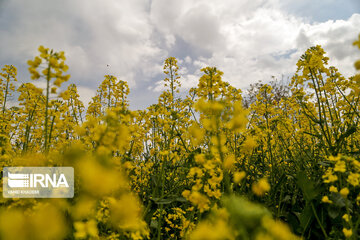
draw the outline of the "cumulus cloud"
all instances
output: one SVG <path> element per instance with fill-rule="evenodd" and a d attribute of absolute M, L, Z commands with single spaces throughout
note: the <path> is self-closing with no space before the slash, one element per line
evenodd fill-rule
<path fill-rule="evenodd" d="M 358 26 L 360 26 L 360 14 L 353 14 L 349 19 L 345 20 L 335 20 L 337 21 L 330 20 L 323 23 L 313 24 L 305 24 L 303 27 L 305 32 L 307 32 L 309 42 L 313 45 L 321 44 L 327 54 L 330 58 L 330 64 L 339 68 L 340 72 L 346 76 L 350 76 L 354 74 L 355 70 L 353 66 L 354 61 L 358 58 L 358 50 L 352 46 L 352 43 L 355 39 L 359 33 Z M 304 48 L 299 48 L 300 50 L 304 50 Z"/>
<path fill-rule="evenodd" d="M 96 90 L 83 86 L 78 86 L 77 89 L 79 94 L 79 98 L 84 104 L 86 108 L 91 100 L 92 96 L 96 96 L 95 95 Z"/>
<path fill-rule="evenodd" d="M 126 80 L 131 87 L 136 87 L 136 77 L 149 73 L 149 81 L 154 74 L 159 74 L 159 64 L 166 55 L 165 51 L 155 45 L 152 41 L 152 26 L 148 18 L 148 2 L 144 0 L 128 1 L 120 1 L 114 0 L 89 2 L 84 0 L 74 1 L 67 0 L 59 2 L 37 0 L 31 1 L 20 0 L 7 2 L 2 5 L 6 10 L 0 19 L 1 52 L 0 63 L 16 62 L 15 63 L 25 62 L 37 55 L 37 48 L 40 44 L 58 50 L 66 51 L 67 61 L 72 77 L 71 81 L 75 82 L 81 86 L 91 86 L 94 90 L 106 74 L 112 74 Z M 24 78 L 29 76 L 23 73 Z"/>
<path fill-rule="evenodd" d="M 169 56 L 177 57 L 182 68 L 180 72 L 185 90 L 196 85 L 201 74 L 200 69 L 206 66 L 216 66 L 224 72 L 224 79 L 237 87 L 243 88 L 258 80 L 270 80 L 272 76 L 291 76 L 296 70 L 296 62 L 303 52 L 312 45 L 321 44 L 331 59 L 330 63 L 338 67 L 347 77 L 354 73 L 353 63 L 358 54 L 351 44 L 358 34 L 360 22 L 360 15 L 350 11 L 346 4 L 334 5 L 339 8 L 328 19 L 303 15 L 324 8 L 324 3 L 313 3 L 310 11 L 304 11 L 307 5 L 295 4 L 288 0 L 246 0 L 242 1 L 220 0 L 209 1 L 205 0 L 192 1 L 144 0 L 112 0 L 76 1 L 14 0 L 0 3 L 0 45 L 1 49 L 0 64 L 14 64 L 21 67 L 19 77 L 24 83 L 29 77 L 24 63 L 35 56 L 37 47 L 41 44 L 65 52 L 72 77 L 70 81 L 77 83 L 82 99 L 86 102 L 95 94 L 98 84 L 102 81 L 105 74 L 112 74 L 128 82 L 131 88 L 130 100 L 132 108 L 141 108 L 156 101 L 157 94 L 152 93 L 164 90 L 161 81 L 164 77 L 162 71 L 163 60 Z M 351 7 L 355 4 L 356 0 L 351 0 Z"/>
<path fill-rule="evenodd" d="M 356 26 L 359 26 L 359 14 L 353 14 L 349 19 L 321 22 L 312 21 L 308 18 L 288 13 L 285 8 L 286 1 L 236 1 L 198 1 L 194 4 L 190 4 L 190 1 L 173 2 L 167 6 L 164 0 L 153 0 L 151 16 L 155 27 L 166 36 L 174 36 L 184 46 L 183 51 L 187 54 L 179 53 L 187 64 L 192 59 L 192 66 L 187 66 L 189 76 L 183 76 L 184 86 L 189 87 L 196 86 L 196 81 L 187 81 L 201 76 L 199 69 L 209 65 L 219 67 L 224 73 L 224 79 L 237 87 L 244 88 L 255 81 L 260 80 L 270 80 L 272 76 L 291 76 L 296 70 L 296 62 L 306 49 L 317 44 L 321 44 L 331 59 L 330 63 L 338 66 L 343 73 L 348 76 L 353 74 L 353 63 L 356 58 L 356 52 L 351 44 L 357 35 Z M 150 90 L 159 91 L 163 88 L 155 87 Z M 195 51 L 200 48 L 203 52 Z"/>

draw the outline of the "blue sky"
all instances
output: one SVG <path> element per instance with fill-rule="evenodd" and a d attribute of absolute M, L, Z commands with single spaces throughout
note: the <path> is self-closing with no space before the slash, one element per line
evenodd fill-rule
<path fill-rule="evenodd" d="M 307 18 L 313 22 L 324 22 L 330 20 L 336 20 L 347 19 L 351 17 L 355 13 L 360 13 L 360 1 L 354 0 L 319 0 L 321 1 L 303 0 L 298 1 L 290 0 L 287 1 L 283 1 L 284 10 L 291 14 Z"/>
<path fill-rule="evenodd" d="M 224 80 L 239 88 L 245 89 L 250 84 L 260 80 L 267 82 L 272 77 L 291 76 L 296 69 L 296 61 L 307 48 L 316 44 L 321 44 L 331 59 L 330 64 L 337 66 L 346 77 L 354 74 L 353 62 L 359 58 L 359 53 L 351 44 L 360 32 L 360 0 L 326 0 L 318 1 L 304 0 L 300 1 L 286 0 L 249 0 L 245 1 L 225 0 L 185 0 L 181 1 L 165 0 L 91 0 L 65 0 L 61 1 L 39 0 L 0 0 L 0 65 L 13 64 L 19 68 L 19 83 L 31 81 L 27 72 L 26 61 L 37 55 L 37 49 L 39 45 L 65 51 L 72 76 L 68 83 L 63 85 L 64 90 L 69 83 L 76 83 L 85 105 L 95 94 L 97 87 L 103 79 L 105 74 L 112 74 L 129 83 L 131 89 L 130 104 L 132 109 L 143 109 L 155 102 L 162 89 L 161 80 L 165 77 L 162 73 L 162 64 L 165 58 L 172 56 L 179 58 L 183 90 L 196 86 L 198 78 L 201 76 L 200 69 L 205 66 L 216 66 L 224 72 Z M 43 81 L 32 82 L 41 87 L 45 85 Z"/>

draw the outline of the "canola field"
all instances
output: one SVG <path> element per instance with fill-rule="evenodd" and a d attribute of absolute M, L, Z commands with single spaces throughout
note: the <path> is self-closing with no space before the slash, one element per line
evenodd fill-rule
<path fill-rule="evenodd" d="M 359 239 L 360 221 L 360 74 L 345 79 L 335 67 L 328 65 L 328 57 L 320 45 L 308 49 L 297 62 L 297 71 L 288 83 L 273 82 L 254 84 L 244 93 L 222 80 L 222 72 L 215 67 L 203 68 L 197 87 L 189 90 L 184 98 L 178 97 L 181 86 L 180 68 L 176 58 L 170 57 L 164 61 L 164 90 L 156 103 L 143 110 L 134 111 L 129 109 L 128 95 L 130 90 L 126 82 L 107 74 L 86 109 L 80 100 L 76 85 L 71 83 L 65 91 L 58 90 L 64 82 L 71 82 L 64 52 L 52 50 L 40 45 L 38 55 L 27 62 L 32 80 L 17 86 L 17 66 L 3 65 L 0 76 L 0 167 L 17 166 L 72 166 L 75 171 L 75 193 L 73 198 L 40 199 L 36 198 L 0 198 L 0 239 L 9 240 L 48 239 L 193 239 L 198 240 L 255 239 L 259 240 L 322 239 Z M 32 83 L 44 78 L 47 86 L 43 90 Z M 18 106 L 9 106 L 9 98 L 17 96 Z M 353 45 L 360 49 L 360 37 Z M 355 69 L 360 70 L 360 60 L 355 63 Z M 4 178 L 0 174 L 1 186 Z"/>

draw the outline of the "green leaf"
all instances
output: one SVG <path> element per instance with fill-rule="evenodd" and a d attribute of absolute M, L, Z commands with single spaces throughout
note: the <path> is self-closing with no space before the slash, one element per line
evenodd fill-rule
<path fill-rule="evenodd" d="M 304 197 L 306 201 L 310 201 L 314 199 L 318 194 L 314 186 L 314 182 L 309 179 L 304 171 L 300 171 L 297 175 L 296 177 L 297 179 L 297 183 L 301 190 L 302 190 Z"/>
<path fill-rule="evenodd" d="M 171 195 L 167 198 L 152 198 L 153 202 L 159 205 L 162 204 L 164 205 L 173 203 L 174 202 L 186 202 L 187 200 L 185 198 L 176 196 L 175 195 Z"/>
<path fill-rule="evenodd" d="M 332 206 L 333 205 L 339 208 L 344 208 L 346 206 L 345 199 L 338 193 L 333 193 L 330 196 L 330 198 L 333 202 Z"/>
<path fill-rule="evenodd" d="M 173 199 L 166 199 L 156 198 L 151 199 L 157 204 L 169 204 L 173 202 Z"/>
<path fill-rule="evenodd" d="M 341 211 L 341 209 L 337 207 L 332 204 L 331 203 L 328 207 L 328 213 L 331 218 L 334 219 L 339 216 L 339 215 Z"/>

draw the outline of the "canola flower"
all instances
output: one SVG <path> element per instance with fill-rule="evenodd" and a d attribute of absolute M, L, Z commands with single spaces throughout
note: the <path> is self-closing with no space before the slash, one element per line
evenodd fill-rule
<path fill-rule="evenodd" d="M 258 181 L 258 182 L 253 184 L 252 186 L 252 190 L 256 195 L 261 196 L 263 195 L 270 190 L 270 186 L 266 178 L 263 178 Z"/>

